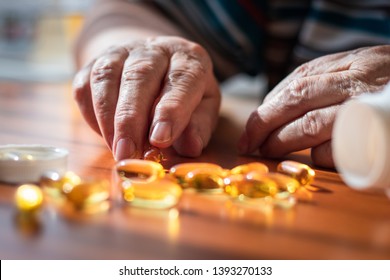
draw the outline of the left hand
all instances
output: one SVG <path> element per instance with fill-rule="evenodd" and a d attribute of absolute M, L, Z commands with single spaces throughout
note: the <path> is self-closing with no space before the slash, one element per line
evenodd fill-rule
<path fill-rule="evenodd" d="M 262 155 L 269 157 L 280 157 L 295 151 L 311 148 L 311 156 L 314 163 L 324 167 L 334 167 L 331 148 L 331 140 L 333 124 L 338 110 L 343 103 L 353 97 L 365 93 L 380 91 L 390 80 L 390 44 L 381 46 L 370 47 L 324 56 L 311 61 L 300 66 L 275 87 L 267 96 L 262 104 L 250 115 L 244 132 L 239 143 L 239 149 L 241 153 L 250 153 L 258 149 Z"/>

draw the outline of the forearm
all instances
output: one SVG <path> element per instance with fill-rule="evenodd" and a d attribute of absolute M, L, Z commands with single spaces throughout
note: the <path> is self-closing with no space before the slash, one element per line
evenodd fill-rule
<path fill-rule="evenodd" d="M 127 1 L 119 0 L 99 0 L 87 16 L 85 24 L 75 44 L 75 56 L 77 69 L 88 63 L 109 47 L 115 45 L 136 40 L 144 39 L 148 37 L 164 35 L 179 36 L 185 36 L 181 30 L 162 15 L 154 7 L 140 3 L 131 3 Z"/>

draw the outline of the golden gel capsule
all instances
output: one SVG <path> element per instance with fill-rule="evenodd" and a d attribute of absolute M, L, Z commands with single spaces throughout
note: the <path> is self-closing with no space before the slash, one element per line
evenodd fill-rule
<path fill-rule="evenodd" d="M 40 179 L 40 185 L 47 194 L 53 197 L 57 197 L 65 193 L 69 192 L 74 186 L 81 183 L 81 179 L 78 175 L 73 172 L 69 171 L 62 176 L 59 173 L 51 171 L 48 171 L 43 174 Z"/>
<path fill-rule="evenodd" d="M 42 231 L 43 228 L 39 215 L 34 215 L 35 212 L 29 213 L 31 212 L 19 211 L 14 217 L 14 221 L 15 225 L 18 230 L 19 233 L 27 237 L 35 237 L 39 235 Z"/>
<path fill-rule="evenodd" d="M 273 205 L 274 205 L 280 208 L 286 209 L 290 209 L 296 205 L 296 198 L 290 193 L 286 191 L 284 191 L 279 193 L 278 193 L 274 196 L 272 201 Z"/>
<path fill-rule="evenodd" d="M 260 198 L 268 196 L 274 196 L 279 190 L 277 185 L 274 181 L 269 178 L 265 177 L 255 179 L 251 179 L 242 174 L 236 174 L 227 177 L 224 179 L 225 187 L 225 192 L 233 197 L 237 197 L 243 195 L 250 198 Z"/>
<path fill-rule="evenodd" d="M 168 179 L 164 178 L 159 180 L 146 182 L 125 181 L 122 183 L 123 193 L 123 197 L 125 201 L 129 202 L 132 206 L 146 208 L 160 209 L 169 208 L 175 206 L 178 202 L 182 194 L 182 190 L 180 186 L 175 182 Z"/>
<path fill-rule="evenodd" d="M 153 161 L 159 163 L 165 160 L 165 158 L 163 154 L 159 148 L 152 146 L 148 148 L 144 153 L 143 159 L 146 160 Z"/>
<path fill-rule="evenodd" d="M 225 170 L 217 168 L 215 169 L 206 169 L 202 168 L 200 169 L 196 169 L 187 173 L 184 179 L 185 184 L 182 186 L 186 188 L 191 188 L 199 191 L 212 192 L 216 192 L 223 191 L 224 185 L 224 178 Z"/>
<path fill-rule="evenodd" d="M 258 162 L 252 162 L 250 163 L 239 165 L 231 169 L 230 172 L 232 174 L 246 174 L 252 171 L 254 171 L 262 173 L 268 173 L 269 169 L 268 168 L 265 164 Z"/>
<path fill-rule="evenodd" d="M 98 204 L 107 201 L 109 197 L 110 193 L 110 186 L 108 180 L 92 180 L 90 181 L 86 181 L 76 185 L 66 194 L 68 201 L 72 203 L 73 206 L 77 209 L 84 209 Z"/>
<path fill-rule="evenodd" d="M 279 173 L 272 172 L 264 174 L 259 173 L 254 171 L 250 172 L 245 176 L 249 179 L 256 179 L 258 180 L 262 178 L 262 177 L 266 177 L 272 180 L 277 184 L 279 191 L 286 191 L 290 193 L 295 193 L 300 186 L 300 183 L 295 179 L 289 176 Z"/>
<path fill-rule="evenodd" d="M 121 180 L 142 181 L 152 181 L 156 180 L 165 176 L 165 172 L 163 166 L 159 163 L 154 161 L 137 159 L 127 159 L 121 161 L 116 164 L 116 170 Z"/>
<path fill-rule="evenodd" d="M 277 169 L 278 172 L 288 175 L 292 177 L 298 181 L 302 186 L 311 184 L 313 182 L 315 175 L 315 171 L 307 165 L 294 161 L 289 160 L 285 161 L 282 161 L 282 162 L 278 164 Z"/>
<path fill-rule="evenodd" d="M 43 195 L 42 191 L 39 187 L 39 186 L 31 184 L 25 184 L 18 187 L 18 188 L 15 195 L 15 200 L 17 208 L 21 211 L 26 212 L 31 212 L 35 211 L 41 207 L 43 203 Z"/>
<path fill-rule="evenodd" d="M 205 171 L 209 170 L 211 173 L 223 171 L 224 169 L 220 166 L 216 164 L 203 162 L 197 162 L 193 163 L 183 163 L 175 165 L 174 166 L 170 168 L 169 173 L 173 175 L 175 177 L 180 180 L 184 180 L 185 176 L 190 172 L 194 170 L 205 170 Z"/>

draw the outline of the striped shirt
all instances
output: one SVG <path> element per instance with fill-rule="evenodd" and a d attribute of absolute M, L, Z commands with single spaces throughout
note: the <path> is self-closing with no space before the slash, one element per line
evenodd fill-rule
<path fill-rule="evenodd" d="M 234 72 L 243 72 L 253 76 L 264 72 L 269 78 L 269 83 L 271 88 L 293 69 L 302 63 L 327 54 L 368 46 L 390 44 L 390 0 L 217 0 L 146 0 L 160 9 L 168 18 L 181 26 L 187 34 L 203 45 L 210 51 L 216 53 L 231 63 Z M 222 79 L 227 77 L 226 69 L 216 67 L 217 76 Z"/>

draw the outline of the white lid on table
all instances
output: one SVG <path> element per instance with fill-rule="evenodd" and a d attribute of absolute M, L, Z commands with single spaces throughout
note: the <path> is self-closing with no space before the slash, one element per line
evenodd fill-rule
<path fill-rule="evenodd" d="M 0 146 L 0 181 L 13 184 L 38 182 L 40 178 L 45 172 L 52 171 L 62 174 L 66 172 L 67 166 L 68 151 L 65 149 L 51 146 L 31 144 L 25 145 L 14 145 L 4 145 Z"/>

